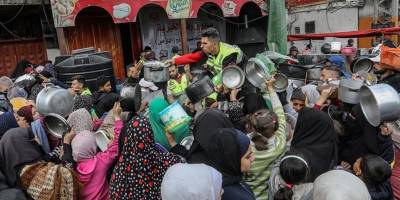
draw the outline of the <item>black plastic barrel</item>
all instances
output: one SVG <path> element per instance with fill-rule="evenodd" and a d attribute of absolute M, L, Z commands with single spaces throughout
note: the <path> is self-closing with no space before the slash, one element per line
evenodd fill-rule
<path fill-rule="evenodd" d="M 112 61 L 112 57 L 110 52 L 95 52 L 94 48 L 86 48 L 82 49 L 74 50 L 72 55 L 56 57 L 55 61 L 55 65 L 59 80 L 69 85 L 70 85 L 72 81 L 72 77 L 76 75 L 82 75 L 86 80 L 86 85 L 92 92 L 97 90 L 96 80 L 100 75 L 104 75 L 110 78 L 114 86 L 115 80 L 113 70 Z"/>

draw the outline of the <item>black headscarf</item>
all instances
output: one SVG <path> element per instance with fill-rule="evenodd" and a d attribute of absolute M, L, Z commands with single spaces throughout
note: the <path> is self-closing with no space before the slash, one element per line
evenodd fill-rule
<path fill-rule="evenodd" d="M 119 95 L 114 93 L 110 93 L 96 92 L 97 93 L 93 94 L 93 104 L 95 108 L 97 116 L 100 118 L 101 118 L 104 113 L 107 112 L 112 109 L 115 102 L 119 101 L 120 97 Z"/>
<path fill-rule="evenodd" d="M 259 110 L 268 108 L 261 94 L 257 93 L 247 93 L 244 99 L 243 113 L 246 115 L 248 114 L 252 114 Z"/>
<path fill-rule="evenodd" d="M 323 173 L 328 171 L 337 164 L 337 148 L 335 138 L 335 132 L 333 122 L 327 114 L 319 110 L 314 109 L 310 108 L 304 108 L 300 110 L 291 144 L 291 147 L 296 148 L 303 148 L 307 150 L 313 154 L 313 156 L 310 156 L 310 162 L 312 170 L 311 173 L 312 181 L 318 176 Z"/>
<path fill-rule="evenodd" d="M 12 78 L 17 78 L 25 73 L 24 70 L 32 65 L 31 64 L 29 61 L 25 60 L 20 60 L 22 61 L 18 62 L 11 77 Z"/>
<path fill-rule="evenodd" d="M 26 128 L 15 128 L 6 132 L 0 141 L 0 168 L 4 175 L 7 183 L 11 188 L 17 184 L 19 170 L 21 170 L 25 164 L 28 164 L 41 159 L 43 152 L 40 147 L 38 143 L 34 141 L 34 134 Z"/>
<path fill-rule="evenodd" d="M 213 167 L 223 174 L 223 187 L 239 183 L 242 179 L 241 164 L 241 159 L 245 154 L 250 144 L 250 140 L 247 136 L 233 128 L 220 128 L 214 136 L 210 138 L 209 142 L 209 146 L 212 153 L 209 154 L 210 160 L 208 165 Z"/>
<path fill-rule="evenodd" d="M 356 104 L 351 110 L 351 114 L 354 118 L 348 116 L 344 124 L 346 133 L 344 137 L 341 138 L 340 149 L 340 159 L 349 163 L 352 164 L 360 157 L 367 154 L 371 154 L 378 155 L 384 159 L 389 163 L 393 161 L 394 155 L 393 157 L 394 152 L 391 137 L 387 137 L 383 136 L 379 133 L 379 128 L 371 125 L 366 119 L 362 111 L 360 104 Z"/>
<path fill-rule="evenodd" d="M 187 159 L 189 163 L 208 163 L 207 153 L 205 152 L 209 151 L 209 140 L 217 133 L 217 129 L 222 128 L 233 128 L 234 126 L 226 115 L 222 112 L 218 110 L 214 109 L 209 109 L 197 117 L 194 127 L 193 135 L 194 137 L 194 141 L 187 155 Z"/>

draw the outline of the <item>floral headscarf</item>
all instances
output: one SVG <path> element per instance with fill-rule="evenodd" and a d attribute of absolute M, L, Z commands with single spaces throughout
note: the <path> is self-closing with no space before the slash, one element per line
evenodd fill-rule
<path fill-rule="evenodd" d="M 171 153 L 161 153 L 155 146 L 152 129 L 148 119 L 144 117 L 136 116 L 125 125 L 120 142 L 123 142 L 120 156 L 112 175 L 110 186 L 110 195 L 111 199 L 116 199 L 120 200 L 127 199 L 136 199 L 157 200 L 161 199 L 161 185 L 163 177 L 169 167 L 181 161 L 180 157 Z"/>
<path fill-rule="evenodd" d="M 82 108 L 75 111 L 70 114 L 67 120 L 68 123 L 72 128 L 75 132 L 77 134 L 78 134 L 83 131 L 87 130 L 88 131 L 92 131 L 93 127 L 93 124 L 92 119 L 90 114 L 86 109 Z"/>

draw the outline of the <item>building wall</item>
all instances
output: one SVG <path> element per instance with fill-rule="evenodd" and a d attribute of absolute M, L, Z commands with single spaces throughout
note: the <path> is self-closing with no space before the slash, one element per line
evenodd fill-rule
<path fill-rule="evenodd" d="M 0 59 L 0 76 L 10 76 L 13 72 L 17 63 L 20 61 L 25 59 L 35 64 L 40 64 L 44 63 L 47 59 L 46 48 L 42 39 L 31 39 L 33 40 L 10 41 L 0 41 L 0 50 L 1 54 Z"/>
<path fill-rule="evenodd" d="M 319 4 L 321 5 L 308 6 L 304 8 L 293 10 L 290 11 L 288 15 L 288 27 L 290 27 L 289 34 L 299 34 L 295 32 L 295 27 L 300 27 L 300 34 L 305 34 L 305 23 L 311 21 L 315 21 L 315 33 L 339 32 L 344 31 L 353 31 L 358 30 L 359 23 L 358 16 L 358 8 L 356 7 L 345 8 L 339 9 L 335 12 L 331 12 L 326 10 L 327 4 Z M 325 41 L 321 40 L 316 40 L 312 41 L 313 47 L 313 53 L 320 53 L 320 47 L 326 42 L 338 41 L 342 42 L 342 45 L 346 45 L 348 38 L 336 38 L 338 39 L 330 38 L 326 38 Z M 309 41 L 297 41 L 293 44 L 300 49 L 300 53 L 305 47 Z M 357 40 L 355 40 L 355 44 L 357 47 Z"/>

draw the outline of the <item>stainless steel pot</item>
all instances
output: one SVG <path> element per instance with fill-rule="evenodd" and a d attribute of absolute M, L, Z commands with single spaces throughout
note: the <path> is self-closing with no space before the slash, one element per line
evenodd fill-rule
<path fill-rule="evenodd" d="M 245 66 L 245 69 L 244 69 L 247 80 L 253 85 L 259 88 L 263 88 L 264 86 L 265 80 L 270 80 L 271 78 L 271 76 L 267 67 L 265 64 L 258 59 L 254 58 L 250 58 Z"/>
<path fill-rule="evenodd" d="M 360 90 L 360 102 L 363 113 L 369 123 L 374 126 L 379 126 L 380 122 L 388 122 L 397 120 L 400 116 L 400 99 L 399 95 L 395 89 L 387 84 L 378 84 L 371 86 L 362 86 Z"/>
<path fill-rule="evenodd" d="M 36 83 L 36 79 L 33 75 L 27 74 L 23 74 L 25 75 L 20 76 L 15 80 L 14 85 L 14 86 L 18 86 L 23 88 L 26 87 L 31 86 Z"/>
<path fill-rule="evenodd" d="M 71 128 L 67 122 L 63 117 L 59 115 L 54 113 L 50 113 L 44 117 L 43 121 L 46 128 L 52 135 L 58 138 L 61 138 L 67 133 L 71 130 Z"/>
<path fill-rule="evenodd" d="M 187 96 L 192 103 L 196 103 L 200 101 L 214 92 L 214 86 L 208 76 L 206 76 L 201 79 L 192 83 L 187 87 L 185 91 Z"/>
<path fill-rule="evenodd" d="M 169 79 L 169 74 L 168 67 L 163 63 L 159 61 L 150 61 L 144 63 L 144 78 L 146 81 L 150 81 L 154 83 L 165 82 L 167 82 Z"/>
<path fill-rule="evenodd" d="M 121 100 L 120 98 L 121 107 L 123 110 L 124 111 L 129 111 L 134 112 L 139 110 L 141 105 L 142 99 L 142 93 L 141 88 L 139 84 L 136 84 L 136 86 L 132 86 L 130 85 L 121 87 L 121 93 L 120 91 Z"/>
<path fill-rule="evenodd" d="M 58 87 L 49 84 L 43 89 L 39 93 L 36 100 L 37 111 L 42 115 L 47 115 L 51 113 L 54 113 L 62 116 L 63 117 L 67 117 L 73 110 L 73 97 L 68 90 Z"/>
<path fill-rule="evenodd" d="M 285 75 L 281 73 L 278 73 L 274 75 L 275 82 L 274 85 L 273 85 L 276 92 L 281 92 L 285 91 L 288 86 L 288 79 Z"/>
<path fill-rule="evenodd" d="M 191 135 L 189 136 L 188 136 L 182 139 L 180 145 L 184 146 L 186 150 L 188 150 L 189 152 L 191 145 L 192 147 L 192 145 L 194 141 L 194 137 Z"/>
<path fill-rule="evenodd" d="M 307 70 L 307 81 L 310 80 L 320 80 L 321 72 L 322 71 L 321 68 L 317 67 L 315 68 L 311 68 Z"/>
<path fill-rule="evenodd" d="M 242 69 L 235 65 L 232 65 L 225 67 L 222 72 L 222 83 L 228 88 L 232 88 L 230 89 L 236 88 L 240 88 L 243 84 L 245 79 L 245 75 Z"/>
<path fill-rule="evenodd" d="M 353 104 L 358 104 L 359 102 L 359 91 L 363 84 L 363 82 L 362 80 L 358 80 L 344 79 L 345 80 L 340 80 L 339 85 L 338 94 L 338 98 L 343 102 Z"/>

